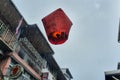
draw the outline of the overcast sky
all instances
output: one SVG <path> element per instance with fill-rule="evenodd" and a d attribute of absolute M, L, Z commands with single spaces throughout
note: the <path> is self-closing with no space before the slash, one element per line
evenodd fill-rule
<path fill-rule="evenodd" d="M 54 57 L 61 68 L 67 67 L 70 71 L 73 76 L 74 80 L 104 80 L 104 73 L 105 71 L 116 70 L 117 68 L 117 63 L 120 62 L 120 43 L 118 43 L 118 31 L 120 12 L 120 0 L 12 0 L 15 4 L 20 12 L 24 17 L 26 21 L 30 24 L 38 24 L 39 28 L 42 32 L 47 40 L 46 34 L 43 25 L 41 21 L 41 19 L 53 11 L 61 7 L 71 20 L 73 22 L 73 26 L 72 26 L 69 34 L 69 38 L 64 44 L 60 45 L 53 45 L 49 43 L 55 53 Z"/>

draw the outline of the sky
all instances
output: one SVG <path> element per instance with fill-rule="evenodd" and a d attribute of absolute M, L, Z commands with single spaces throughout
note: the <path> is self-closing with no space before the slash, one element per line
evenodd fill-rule
<path fill-rule="evenodd" d="M 119 27 L 120 9 L 120 0 L 52 0 L 54 1 L 48 0 L 12 0 L 21 14 L 22 14 L 28 24 L 37 24 L 50 45 L 55 53 L 53 57 L 57 60 L 56 61 L 61 68 L 69 68 L 70 71 L 73 77 L 73 80 L 105 80 L 105 77 L 104 72 L 107 71 L 116 70 L 117 68 L 118 62 L 120 62 L 120 43 L 118 43 L 118 31 Z M 52 12 L 58 8 L 62 8 L 67 15 L 69 17 L 73 24 L 70 31 L 68 40 L 63 44 L 59 45 L 54 45 L 49 42 L 46 35 L 41 19 Z"/>

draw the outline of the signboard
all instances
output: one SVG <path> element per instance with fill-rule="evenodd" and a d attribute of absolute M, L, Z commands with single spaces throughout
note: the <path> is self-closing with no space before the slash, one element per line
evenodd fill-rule
<path fill-rule="evenodd" d="M 11 70 L 10 73 L 10 78 L 15 79 L 22 75 L 24 69 L 23 68 L 21 65 L 17 64 L 18 65 L 14 65 Z"/>

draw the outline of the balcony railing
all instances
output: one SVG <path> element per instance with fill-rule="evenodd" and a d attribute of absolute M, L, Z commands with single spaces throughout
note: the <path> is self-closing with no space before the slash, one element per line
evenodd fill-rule
<path fill-rule="evenodd" d="M 7 28 L 9 27 L 5 25 L 2 21 L 1 19 L 0 22 L 0 40 L 2 40 L 10 49 L 14 50 L 15 48 L 16 39 L 14 34 Z"/>

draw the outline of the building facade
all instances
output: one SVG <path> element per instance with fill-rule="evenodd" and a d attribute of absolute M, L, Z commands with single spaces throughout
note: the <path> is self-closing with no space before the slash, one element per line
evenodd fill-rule
<path fill-rule="evenodd" d="M 0 3 L 0 80 L 67 80 L 63 74 L 63 73 L 56 62 L 53 56 L 54 52 L 51 48 L 36 24 L 30 25 L 27 24 L 27 23 L 23 17 L 16 8 L 14 4 L 10 1 L 12 0 L 1 0 Z M 16 33 L 17 31 L 17 35 Z"/>

